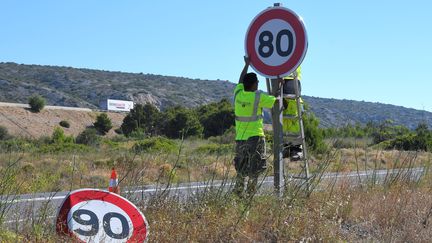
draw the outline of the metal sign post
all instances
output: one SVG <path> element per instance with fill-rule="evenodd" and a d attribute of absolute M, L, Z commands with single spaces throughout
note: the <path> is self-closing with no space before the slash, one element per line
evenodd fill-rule
<path fill-rule="evenodd" d="M 283 91 L 281 78 L 286 76 L 294 72 L 304 59 L 308 46 L 306 30 L 301 17 L 291 10 L 283 7 L 281 3 L 275 3 L 273 7 L 268 8 L 264 10 L 253 19 L 247 31 L 245 41 L 245 50 L 246 54 L 249 58 L 251 66 L 256 72 L 267 78 L 268 93 L 280 98 L 280 102 L 272 108 L 272 118 L 273 126 L 274 180 L 275 190 L 278 195 L 283 195 L 284 180 L 283 147 L 284 142 L 283 127 Z"/>
<path fill-rule="evenodd" d="M 279 196 L 283 196 L 283 189 L 285 184 L 284 177 L 283 151 L 283 130 L 282 126 L 283 122 L 283 113 L 282 115 L 283 107 L 283 103 L 282 99 L 283 95 L 283 90 L 281 86 L 281 79 L 271 79 L 271 87 L 272 95 L 278 97 L 282 97 L 278 104 L 275 104 L 272 109 L 272 115 L 273 137 L 273 143 L 274 165 L 274 183 L 275 191 Z"/>

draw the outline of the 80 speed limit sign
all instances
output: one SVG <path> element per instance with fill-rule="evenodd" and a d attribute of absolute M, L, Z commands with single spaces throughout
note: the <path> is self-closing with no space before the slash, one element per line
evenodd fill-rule
<path fill-rule="evenodd" d="M 56 222 L 56 229 L 59 234 L 68 235 L 79 241 L 86 242 L 145 242 L 148 232 L 148 225 L 144 216 L 130 201 L 116 194 L 101 190 L 93 189 L 82 189 L 71 192 L 66 198 L 60 208 Z"/>
<path fill-rule="evenodd" d="M 270 78 L 275 78 L 287 76 L 295 70 L 302 62 L 306 53 L 308 44 L 306 31 L 302 19 L 292 11 L 283 7 L 273 7 L 263 11 L 257 15 L 251 23 L 246 34 L 245 45 L 246 56 L 249 57 L 251 66 L 259 73 L 263 76 Z"/>

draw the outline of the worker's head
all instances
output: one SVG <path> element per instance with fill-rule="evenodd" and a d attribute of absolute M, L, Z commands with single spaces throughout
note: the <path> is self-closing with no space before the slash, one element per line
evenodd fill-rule
<path fill-rule="evenodd" d="M 258 88 L 258 79 L 256 74 L 251 72 L 252 73 L 248 73 L 244 76 L 243 81 L 244 87 L 246 91 L 256 91 Z"/>

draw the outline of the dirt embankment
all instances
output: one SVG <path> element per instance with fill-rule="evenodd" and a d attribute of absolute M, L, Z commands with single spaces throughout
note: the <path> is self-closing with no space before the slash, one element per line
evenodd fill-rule
<path fill-rule="evenodd" d="M 53 107 L 44 108 L 40 113 L 32 113 L 28 108 L 13 106 L 0 106 L 0 126 L 6 127 L 10 135 L 19 137 L 38 138 L 45 136 L 51 136 L 55 127 L 59 125 L 60 121 L 64 120 L 69 122 L 70 126 L 69 128 L 63 128 L 66 134 L 76 136 L 87 127 L 91 126 L 95 121 L 97 116 L 100 112 L 85 110 L 72 109 Z M 112 136 L 115 134 L 114 129 L 119 128 L 126 114 L 127 113 L 121 113 L 107 112 L 108 115 L 112 122 L 113 127 L 107 136 Z"/>

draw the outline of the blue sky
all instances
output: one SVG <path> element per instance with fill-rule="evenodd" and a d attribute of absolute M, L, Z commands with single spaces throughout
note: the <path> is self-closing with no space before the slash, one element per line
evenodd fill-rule
<path fill-rule="evenodd" d="M 236 82 L 243 66 L 244 40 L 247 29 L 251 21 L 259 12 L 272 5 L 275 1 L 220 0 L 216 1 L 121 1 L 107 0 L 41 1 L 0 0 L 0 62 L 66 66 L 129 72 L 138 72 L 206 79 L 218 79 Z M 432 14 L 432 1 L 423 0 L 405 1 L 398 0 L 364 1 L 306 1 L 280 1 L 284 6 L 293 10 L 304 19 L 309 40 L 309 48 L 302 66 L 303 73 L 302 90 L 304 95 L 329 98 L 360 100 L 398 105 L 432 112 Z M 264 81 L 260 88 L 265 90 Z"/>

